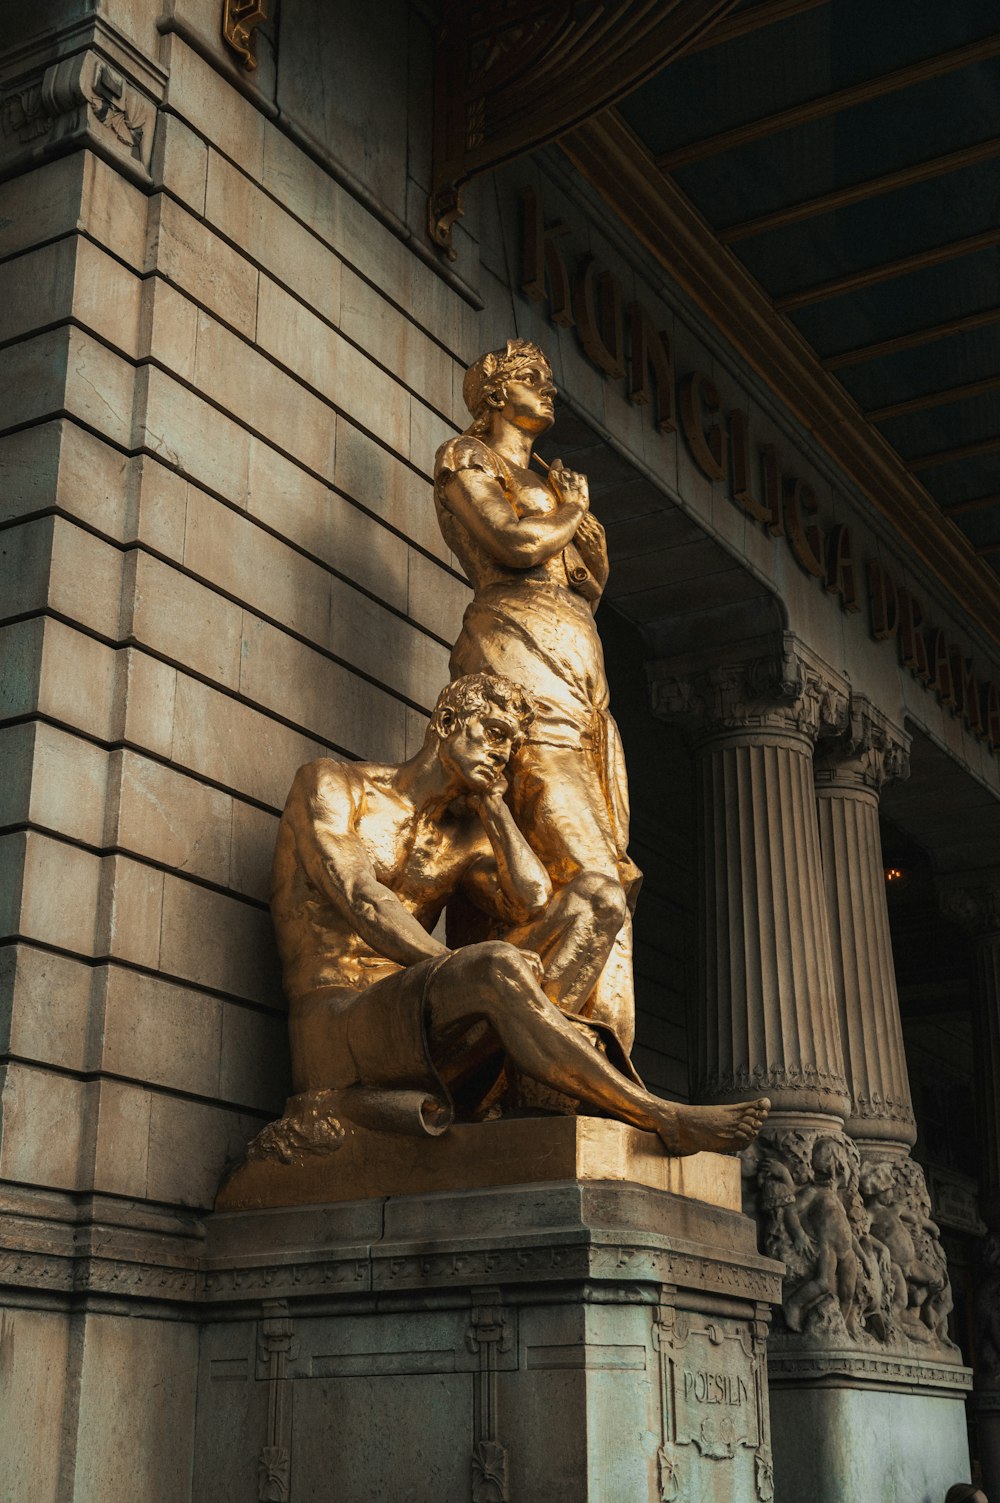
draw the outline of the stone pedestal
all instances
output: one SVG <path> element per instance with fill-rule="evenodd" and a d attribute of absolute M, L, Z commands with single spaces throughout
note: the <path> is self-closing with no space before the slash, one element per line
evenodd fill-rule
<path fill-rule="evenodd" d="M 779 1296 L 780 1267 L 756 1252 L 753 1222 L 735 1211 L 648 1187 L 594 1180 L 500 1186 L 284 1209 L 219 1211 L 210 1223 L 203 1291 L 208 1319 L 202 1335 L 194 1503 L 243 1503 L 246 1498 L 345 1503 L 475 1503 L 535 1499 L 555 1503 L 766 1503 L 773 1499 L 764 1346 L 770 1303 Z"/>
<path fill-rule="evenodd" d="M 855 1350 L 838 1355 L 827 1351 L 812 1364 L 806 1356 L 770 1366 L 770 1400 L 774 1428 L 782 1443 L 775 1448 L 775 1495 L 779 1503 L 808 1499 L 810 1503 L 940 1503 L 952 1483 L 969 1478 L 969 1457 L 964 1400 L 969 1384 L 968 1370 L 930 1361 L 861 1356 Z"/>

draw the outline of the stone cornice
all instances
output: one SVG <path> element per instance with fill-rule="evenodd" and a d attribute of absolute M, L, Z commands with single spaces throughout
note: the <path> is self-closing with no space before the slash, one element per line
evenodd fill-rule
<path fill-rule="evenodd" d="M 729 250 L 718 243 L 710 226 L 653 159 L 621 117 L 613 109 L 580 126 L 559 141 L 564 153 L 638 238 L 707 315 L 892 526 L 898 536 L 948 592 L 961 615 L 971 615 L 995 642 L 1000 643 L 1000 594 L 993 571 L 976 556 L 969 541 L 943 513 L 896 452 L 866 420 L 856 402 L 822 364 L 788 318 L 777 314 L 766 294 Z"/>
<path fill-rule="evenodd" d="M 748 659 L 718 657 L 710 662 L 693 658 L 657 660 L 646 665 L 653 713 L 659 718 L 682 722 L 697 741 L 729 732 L 796 735 L 813 741 L 820 736 L 831 737 L 848 732 L 849 689 L 846 681 L 794 636 L 786 631 L 769 652 Z"/>

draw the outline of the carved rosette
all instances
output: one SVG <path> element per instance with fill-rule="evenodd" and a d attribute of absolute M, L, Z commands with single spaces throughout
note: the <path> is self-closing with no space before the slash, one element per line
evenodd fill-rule
<path fill-rule="evenodd" d="M 50 65 L 40 77 L 19 84 L 0 99 L 0 168 L 7 171 L 67 149 L 86 145 L 143 185 L 148 185 L 157 104 L 130 81 L 124 73 L 94 51 L 85 51 Z"/>
<path fill-rule="evenodd" d="M 902 1034 L 892 952 L 878 817 L 878 793 L 890 779 L 908 775 L 909 739 L 860 695 L 850 700 L 847 726 L 839 736 L 821 739 L 817 746 L 814 775 L 834 975 L 852 1103 L 847 1129 L 855 1138 L 910 1145 L 916 1136 Z"/>
<path fill-rule="evenodd" d="M 848 723 L 848 687 L 788 633 L 774 652 L 746 662 L 681 671 L 671 663 L 651 665 L 654 712 L 688 727 L 696 749 L 700 813 L 701 1004 L 695 1089 L 700 1100 L 737 1099 L 756 1089 L 770 1095 L 775 1111 L 814 1112 L 840 1119 L 850 1109 L 833 975 L 815 802 L 812 753 L 817 736 L 844 732 Z"/>

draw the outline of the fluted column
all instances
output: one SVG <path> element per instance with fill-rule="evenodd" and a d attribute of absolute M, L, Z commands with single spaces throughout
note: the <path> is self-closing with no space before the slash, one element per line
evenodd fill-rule
<path fill-rule="evenodd" d="M 889 779 L 907 775 L 909 738 L 894 729 L 862 696 L 851 700 L 849 726 L 842 735 L 820 742 L 815 763 L 816 796 L 835 986 L 851 1099 L 846 1129 L 864 1151 L 870 1145 L 902 1153 L 916 1138 L 893 962 L 878 816 L 879 793 Z"/>
<path fill-rule="evenodd" d="M 941 909 L 973 936 L 975 951 L 975 986 L 973 1025 L 977 1134 L 980 1156 L 980 1211 L 988 1230 L 982 1246 L 975 1298 L 975 1406 L 984 1484 L 988 1498 L 1000 1498 L 1000 868 L 944 877 L 938 881 Z"/>
<path fill-rule="evenodd" d="M 700 810 L 699 862 L 701 978 L 694 1087 L 698 1100 L 725 1101 L 762 1091 L 772 1098 L 772 1128 L 792 1114 L 798 1126 L 837 1130 L 850 1107 L 834 985 L 813 781 L 813 752 L 817 734 L 841 728 L 846 716 L 846 687 L 788 634 L 779 653 L 752 661 L 679 674 L 660 664 L 651 668 L 655 712 L 688 725 L 696 757 Z"/>

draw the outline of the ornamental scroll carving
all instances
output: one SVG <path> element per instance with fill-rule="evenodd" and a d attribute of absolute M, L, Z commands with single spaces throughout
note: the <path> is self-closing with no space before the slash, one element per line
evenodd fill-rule
<path fill-rule="evenodd" d="M 445 0 L 436 58 L 433 188 L 428 207 L 429 235 L 453 260 L 452 227 L 463 212 L 462 188 L 471 178 L 538 148 L 620 100 L 684 50 L 735 5 L 735 0 L 625 0 L 568 0 L 542 6 L 532 0 Z"/>
<path fill-rule="evenodd" d="M 154 102 L 135 88 L 127 78 L 96 52 L 86 51 L 52 64 L 39 79 L 20 85 L 0 102 L 3 137 L 0 147 L 2 165 L 16 165 L 21 158 L 33 160 L 84 142 L 101 155 L 110 156 L 117 166 L 142 183 L 148 183 L 156 108 Z"/>
<path fill-rule="evenodd" d="M 750 1212 L 758 1218 L 763 1252 L 786 1263 L 781 1305 L 785 1332 L 823 1340 L 827 1344 L 908 1351 L 916 1344 L 946 1362 L 958 1360 L 958 1350 L 948 1338 L 947 1319 L 953 1304 L 945 1257 L 921 1167 L 906 1156 L 862 1161 L 857 1145 L 844 1134 L 791 1129 L 770 1134 L 745 1153 Z"/>

